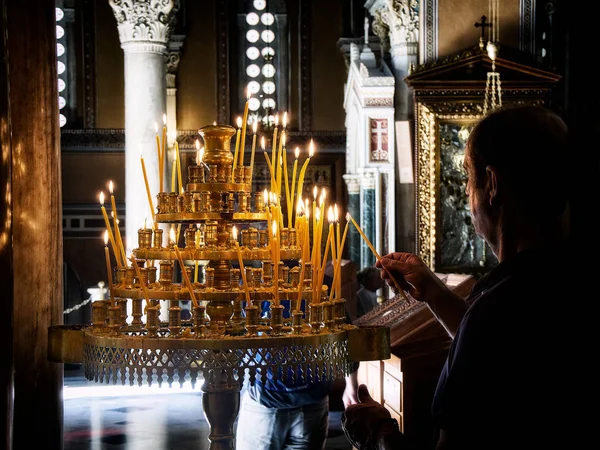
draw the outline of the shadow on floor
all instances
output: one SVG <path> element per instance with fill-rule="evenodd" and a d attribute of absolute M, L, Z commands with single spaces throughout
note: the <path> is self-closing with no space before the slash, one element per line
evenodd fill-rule
<path fill-rule="evenodd" d="M 196 450 L 209 448 L 209 427 L 202 410 L 202 394 L 197 385 L 196 389 L 162 386 L 148 387 L 103 385 L 85 380 L 80 366 L 65 365 L 64 388 L 64 450 Z M 352 450 L 341 428 L 341 411 L 331 411 L 329 433 L 325 450 Z"/>

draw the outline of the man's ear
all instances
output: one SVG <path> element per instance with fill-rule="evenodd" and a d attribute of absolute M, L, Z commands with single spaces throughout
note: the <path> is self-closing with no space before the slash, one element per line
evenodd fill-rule
<path fill-rule="evenodd" d="M 487 200 L 490 206 L 495 205 L 499 198 L 499 188 L 498 184 L 499 180 L 499 175 L 497 170 L 494 166 L 488 165 L 486 168 L 486 188 L 487 186 L 486 194 Z"/>

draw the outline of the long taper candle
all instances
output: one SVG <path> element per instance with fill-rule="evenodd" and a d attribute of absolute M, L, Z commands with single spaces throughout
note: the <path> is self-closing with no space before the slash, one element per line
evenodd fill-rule
<path fill-rule="evenodd" d="M 296 176 L 298 161 L 300 149 L 297 146 L 295 149 L 295 159 L 292 172 L 292 183 L 291 188 L 290 199 L 292 204 L 296 203 L 295 200 L 295 196 Z M 292 229 L 292 226 L 296 226 L 295 222 L 295 218 L 293 222 L 292 220 L 293 210 L 290 214 L 291 209 L 288 207 L 288 228 Z"/>
<path fill-rule="evenodd" d="M 253 174 L 254 168 L 254 162 L 256 143 L 258 121 L 254 121 L 253 126 L 252 124 L 253 131 L 253 135 L 251 151 L 250 166 L 250 178 L 249 183 L 251 187 L 252 185 Z"/>
<path fill-rule="evenodd" d="M 126 255 L 120 231 L 119 223 L 116 206 L 116 203 L 114 195 L 114 185 L 111 179 L 109 182 L 109 190 L 111 199 L 111 203 L 114 229 L 116 241 L 117 245 L 120 250 L 120 255 L 123 266 L 126 266 Z"/>
<path fill-rule="evenodd" d="M 232 235 L 236 249 L 238 259 L 239 267 L 241 273 L 244 286 L 245 295 L 247 306 L 250 307 L 252 306 L 252 303 L 249 290 L 249 287 L 247 283 L 245 269 L 241 252 L 239 244 L 237 237 L 237 229 L 234 225 L 232 228 Z"/>
<path fill-rule="evenodd" d="M 159 179 L 159 192 L 162 192 L 163 186 L 163 178 L 162 155 L 162 151 L 159 134 L 158 131 L 158 125 L 159 124 L 155 123 L 156 142 L 157 148 L 158 163 Z"/>
<path fill-rule="evenodd" d="M 183 182 L 181 164 L 181 158 L 179 146 L 177 139 L 177 132 L 175 131 L 174 130 L 173 134 L 175 154 L 176 155 L 177 167 L 178 189 L 179 194 L 183 194 Z"/>
<path fill-rule="evenodd" d="M 154 210 L 152 197 L 150 189 L 146 170 L 145 163 L 142 151 L 140 151 L 140 158 L 143 175 L 146 190 L 150 212 L 152 215 L 154 225 L 156 223 L 155 218 L 155 210 Z"/>
<path fill-rule="evenodd" d="M 241 129 L 243 124 L 242 122 L 242 118 L 238 116 L 237 121 L 237 131 L 236 136 L 235 149 L 233 161 L 232 179 L 233 181 L 233 173 L 237 165 L 237 162 L 240 145 L 241 135 Z"/>
<path fill-rule="evenodd" d="M 177 173 L 176 175 L 177 162 L 177 158 L 175 153 L 174 151 L 174 156 L 172 165 L 171 178 L 171 192 L 177 192 L 175 191 L 176 185 L 176 181 Z"/>
<path fill-rule="evenodd" d="M 336 265 L 334 272 L 334 277 L 333 284 L 338 283 L 338 287 L 337 298 L 341 298 L 341 260 L 349 226 L 350 221 L 351 217 L 348 212 L 346 215 L 346 223 L 341 241 L 339 248 L 339 253 L 338 262 Z M 330 294 L 330 301 L 333 296 L 333 291 Z"/>
<path fill-rule="evenodd" d="M 134 268 L 145 298 L 147 306 L 148 305 L 150 305 L 150 300 L 148 291 L 145 283 L 141 275 L 141 274 L 137 261 L 136 257 L 132 254 L 130 258 L 131 263 Z"/>
<path fill-rule="evenodd" d="M 242 127 L 241 134 L 241 148 L 239 154 L 239 167 L 242 167 L 244 164 L 245 140 L 246 142 L 246 131 L 248 118 L 248 114 L 250 95 L 250 90 L 246 87 L 246 95 L 247 99 L 244 107 Z"/>
<path fill-rule="evenodd" d="M 180 267 L 182 273 L 182 277 L 189 291 L 192 302 L 195 307 L 199 306 L 194 292 L 193 287 L 185 269 L 185 266 L 178 247 L 175 242 L 174 231 L 172 228 L 170 233 L 171 239 L 171 245 L 172 243 L 175 250 Z"/>
<path fill-rule="evenodd" d="M 100 192 L 99 196 L 99 200 L 101 205 L 101 209 L 105 222 L 107 232 L 110 239 L 111 244 L 117 265 L 122 268 L 122 264 L 120 260 L 120 252 L 117 247 L 108 216 L 106 210 L 104 206 L 104 193 Z"/>
<path fill-rule="evenodd" d="M 162 139 L 161 151 L 162 159 L 162 164 L 161 169 L 163 172 L 166 166 L 166 155 L 167 127 L 167 121 L 166 114 L 163 114 L 163 118 Z M 161 192 L 164 188 L 163 184 L 161 185 Z M 164 175 L 163 177 L 163 182 L 164 180 Z"/>
<path fill-rule="evenodd" d="M 275 116 L 275 123 L 273 128 L 272 147 L 271 158 L 273 165 L 274 170 L 276 168 L 275 167 L 277 159 L 277 139 L 279 120 L 279 116 L 277 113 Z M 273 177 L 274 175 L 274 180 L 276 180 L 276 172 L 274 172 Z M 275 191 L 275 186 L 272 186 L 271 191 Z"/>
<path fill-rule="evenodd" d="M 298 196 L 300 199 L 303 195 L 303 187 L 306 170 L 309 163 L 314 154 L 314 143 L 311 138 L 309 145 L 309 154 L 302 167 L 300 171 L 298 183 Z"/>
<path fill-rule="evenodd" d="M 111 305 L 115 304 L 114 298 L 113 279 L 112 271 L 110 261 L 108 246 L 108 240 L 109 236 L 108 234 L 108 230 L 104 231 L 105 254 L 106 264 L 108 281 L 109 285 L 109 292 L 111 301 Z"/>
<path fill-rule="evenodd" d="M 352 216 L 350 216 L 351 221 L 366 243 L 378 261 L 382 259 L 368 238 L 363 231 L 356 222 Z M 403 289 L 401 288 L 396 280 L 389 271 L 388 274 L 394 285 L 398 291 L 404 299 L 404 300 L 409 301 L 405 294 Z"/>

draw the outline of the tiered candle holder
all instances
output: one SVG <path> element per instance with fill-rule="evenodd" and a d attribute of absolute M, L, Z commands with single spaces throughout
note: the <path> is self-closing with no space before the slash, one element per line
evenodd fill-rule
<path fill-rule="evenodd" d="M 159 192 L 155 224 L 172 225 L 166 245 L 163 229 L 158 227 L 139 229 L 138 249 L 133 250 L 132 265 L 113 284 L 111 299 L 93 303 L 92 325 L 84 329 L 84 362 L 86 378 L 97 382 L 131 384 L 195 383 L 202 378 L 204 412 L 211 427 L 209 438 L 211 449 L 233 449 L 233 427 L 239 408 L 239 396 L 246 374 L 250 383 L 270 372 L 276 377 L 291 370 L 295 373 L 311 373 L 308 383 L 324 379 L 342 379 L 349 373 L 350 361 L 389 358 L 389 338 L 387 329 L 360 335 L 358 327 L 345 323 L 345 300 L 330 300 L 326 286 L 314 286 L 310 268 L 303 271 L 302 281 L 297 263 L 301 258 L 303 244 L 294 229 L 282 229 L 273 237 L 267 230 L 268 211 L 262 197 L 252 192 L 250 167 L 234 168 L 229 143 L 236 130 L 230 126 L 212 125 L 201 129 L 205 144 L 203 163 L 187 167 L 188 181 L 184 193 Z M 191 281 L 195 261 L 208 261 L 201 281 Z M 181 301 L 193 303 L 191 321 L 181 320 Z M 270 304 L 269 315 L 261 317 L 261 305 L 265 300 Z M 131 303 L 132 319 L 128 321 L 126 303 Z M 239 244 L 233 228 L 242 228 Z M 167 317 L 161 316 L 161 304 L 166 304 Z M 350 351 L 353 346 L 369 351 Z"/>

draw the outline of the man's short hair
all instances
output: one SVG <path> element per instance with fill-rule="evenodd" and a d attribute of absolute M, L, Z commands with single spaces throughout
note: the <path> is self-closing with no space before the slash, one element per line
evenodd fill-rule
<path fill-rule="evenodd" d="M 509 182 L 516 195 L 523 213 L 530 214 L 537 217 L 547 217 L 560 215 L 565 208 L 571 183 L 569 179 L 571 172 L 568 162 L 568 130 L 566 124 L 556 113 L 542 106 L 520 105 L 501 108 L 493 111 L 477 123 L 471 133 L 467 144 L 470 148 L 475 175 L 474 184 L 479 187 L 485 175 L 486 166 L 491 165 Z"/>

